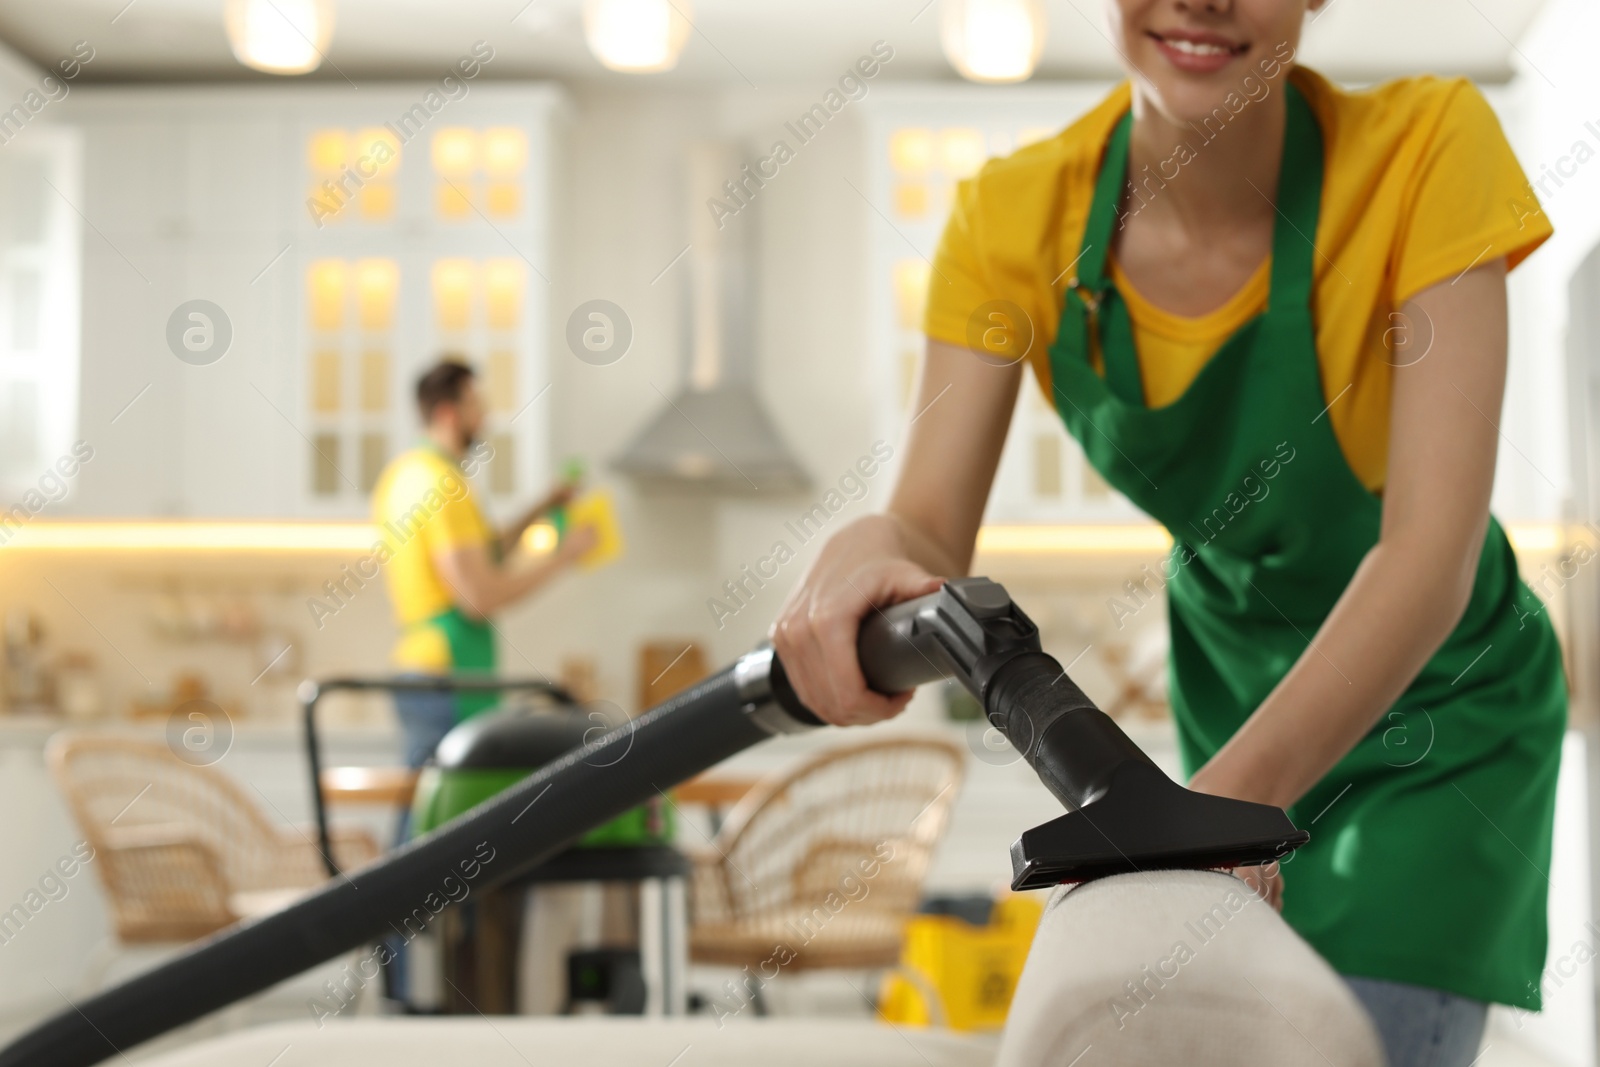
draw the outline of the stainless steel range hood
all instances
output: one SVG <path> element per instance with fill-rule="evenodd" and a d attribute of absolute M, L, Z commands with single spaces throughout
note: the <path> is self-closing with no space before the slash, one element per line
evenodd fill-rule
<path fill-rule="evenodd" d="M 648 488 L 679 488 L 731 493 L 786 492 L 806 487 L 811 481 L 775 428 L 756 394 L 754 379 L 754 205 L 741 207 L 723 185 L 741 176 L 742 155 L 733 144 L 701 143 L 690 148 L 687 186 L 690 211 L 690 246 L 686 255 L 688 299 L 687 381 L 614 461 L 613 466 Z M 711 201 L 718 201 L 737 212 L 713 214 Z"/>

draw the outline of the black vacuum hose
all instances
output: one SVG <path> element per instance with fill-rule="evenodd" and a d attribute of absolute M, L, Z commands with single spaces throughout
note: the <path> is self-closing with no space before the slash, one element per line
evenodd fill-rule
<path fill-rule="evenodd" d="M 1154 765 L 1146 754 L 1069 678 L 1057 660 L 1045 652 L 1028 652 L 1011 658 L 994 672 L 985 695 L 990 719 L 1039 776 L 1042 782 L 1071 812 L 1096 802 L 1110 787 L 1114 772 L 1129 760 Z"/>
<path fill-rule="evenodd" d="M 433 911 L 429 904 L 448 894 L 450 885 L 468 885 L 469 892 L 501 883 L 556 854 L 588 831 L 775 733 L 816 723 L 797 703 L 787 713 L 773 699 L 771 674 L 777 674 L 780 697 L 788 692 L 769 650 L 750 654 L 731 667 L 539 771 L 490 800 L 364 868 L 333 880 L 285 909 L 219 932 L 152 970 L 88 998 L 28 1031 L 0 1052 L 0 1067 L 86 1067 L 352 950 L 397 932 Z"/>

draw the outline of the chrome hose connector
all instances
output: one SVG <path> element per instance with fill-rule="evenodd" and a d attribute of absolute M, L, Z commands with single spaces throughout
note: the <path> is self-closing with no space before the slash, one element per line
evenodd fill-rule
<path fill-rule="evenodd" d="M 736 690 L 741 701 L 743 712 L 769 734 L 775 735 L 801 733 L 815 728 L 815 724 L 799 720 L 790 714 L 775 697 L 771 684 L 774 651 L 770 644 L 764 643 L 738 659 L 732 669 Z"/>

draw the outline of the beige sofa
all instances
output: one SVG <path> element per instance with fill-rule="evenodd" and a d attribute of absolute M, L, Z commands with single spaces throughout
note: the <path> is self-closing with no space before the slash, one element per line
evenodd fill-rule
<path fill-rule="evenodd" d="M 310 1023 L 281 1024 L 243 1031 L 144 1061 L 144 1067 L 235 1067 L 272 1064 L 276 1067 L 432 1067 L 461 1064 L 482 1067 L 882 1067 L 990 1067 L 996 1047 L 994 1037 L 894 1028 L 868 1021 L 791 1018 L 728 1022 L 720 1029 L 710 1018 L 646 1019 L 635 1017 L 535 1018 L 531 1017 L 358 1019 L 329 1022 L 320 1030 Z"/>
<path fill-rule="evenodd" d="M 1382 1051 L 1365 1013 L 1340 977 L 1277 914 L 1233 876 L 1213 872 L 1167 871 L 1115 876 L 1053 893 L 1019 982 L 996 1067 L 1168 1067 L 1233 1067 L 1241 1063 L 1294 1067 L 1383 1067 Z"/>

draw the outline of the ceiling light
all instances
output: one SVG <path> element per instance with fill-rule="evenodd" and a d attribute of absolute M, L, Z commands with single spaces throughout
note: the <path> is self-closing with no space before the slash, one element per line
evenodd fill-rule
<path fill-rule="evenodd" d="M 332 35 L 334 16 L 333 0 L 228 0 L 225 12 L 225 25 L 233 52 L 241 63 L 256 70 L 278 74 L 302 74 L 319 67 Z"/>
<path fill-rule="evenodd" d="M 584 0 L 583 16 L 586 41 L 592 53 L 607 68 L 626 73 L 646 73 L 670 70 L 675 66 L 689 34 L 692 11 L 689 0 Z"/>
<path fill-rule="evenodd" d="M 962 76 L 973 81 L 993 83 L 1019 82 L 1031 77 L 1042 50 L 1047 30 L 1046 16 L 1041 0 L 943 0 L 941 15 L 941 40 L 947 58 Z"/>

